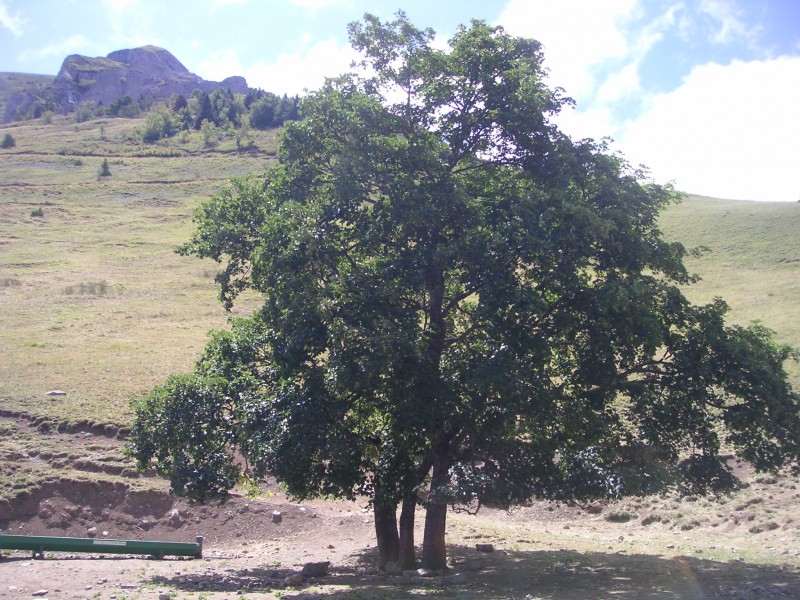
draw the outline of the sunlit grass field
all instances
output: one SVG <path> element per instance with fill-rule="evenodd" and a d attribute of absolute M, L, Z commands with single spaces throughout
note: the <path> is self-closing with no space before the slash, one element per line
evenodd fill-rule
<path fill-rule="evenodd" d="M 192 232 L 191 212 L 198 203 L 224 186 L 230 177 L 263 172 L 275 159 L 278 131 L 254 132 L 255 149 L 238 153 L 233 136 L 223 137 L 214 148 L 205 149 L 199 132 L 154 144 L 142 144 L 136 132 L 143 120 L 107 119 L 78 123 L 56 117 L 50 125 L 36 122 L 0 128 L 14 135 L 16 146 L 0 154 L 0 409 L 64 423 L 110 423 L 124 426 L 130 419 L 129 400 L 150 390 L 170 374 L 190 370 L 204 343 L 208 329 L 224 327 L 228 317 L 215 297 L 215 263 L 177 256 L 174 251 Z M 688 247 L 707 246 L 710 250 L 700 259 L 689 259 L 689 267 L 703 279 L 686 292 L 695 302 L 706 302 L 719 295 L 731 305 L 731 321 L 744 324 L 756 319 L 777 332 L 779 341 L 800 346 L 800 204 L 738 202 L 691 197 L 667 210 L 661 220 L 667 238 L 681 241 Z M 252 310 L 258 299 L 241 302 L 237 312 Z M 97 176 L 103 160 L 108 160 L 110 177 Z M 794 385 L 800 387 L 800 368 L 792 367 Z M 50 390 L 63 390 L 67 396 L 46 396 Z"/>

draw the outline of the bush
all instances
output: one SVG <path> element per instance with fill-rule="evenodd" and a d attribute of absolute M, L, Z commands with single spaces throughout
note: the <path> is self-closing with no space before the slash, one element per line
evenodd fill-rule
<path fill-rule="evenodd" d="M 6 133 L 2 141 L 2 148 L 7 149 L 15 146 L 16 142 L 14 138 L 10 133 Z"/>
<path fill-rule="evenodd" d="M 207 120 L 203 120 L 200 128 L 203 138 L 205 147 L 208 148 L 215 146 L 217 143 L 219 134 L 218 129 L 214 123 Z"/>
<path fill-rule="evenodd" d="M 30 214 L 31 217 L 38 218 L 44 217 L 44 213 L 43 208 L 39 207 L 39 208 L 33 210 Z"/>
<path fill-rule="evenodd" d="M 104 159 L 98 171 L 98 177 L 107 177 L 111 175 L 108 160 Z"/>
<path fill-rule="evenodd" d="M 90 102 L 82 102 L 75 112 L 75 118 L 76 122 L 81 123 L 89 120 L 93 118 L 94 116 L 95 105 Z"/>
<path fill-rule="evenodd" d="M 44 124 L 52 124 L 53 112 L 49 110 L 42 112 L 41 119 Z"/>
<path fill-rule="evenodd" d="M 610 522 L 617 523 L 625 523 L 633 519 L 636 515 L 630 513 L 624 510 L 617 510 L 610 513 L 606 515 L 605 519 Z"/>
<path fill-rule="evenodd" d="M 146 143 L 152 143 L 157 141 L 163 137 L 168 137 L 174 134 L 178 128 L 171 112 L 165 106 L 158 106 L 148 113 L 142 134 L 142 140 Z"/>

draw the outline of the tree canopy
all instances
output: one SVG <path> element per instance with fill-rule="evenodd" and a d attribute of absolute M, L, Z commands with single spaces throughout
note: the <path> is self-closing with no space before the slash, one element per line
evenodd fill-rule
<path fill-rule="evenodd" d="M 300 102 L 300 120 L 286 125 L 279 150 L 279 164 L 260 178 L 237 180 L 197 209 L 195 234 L 181 252 L 222 262 L 221 297 L 228 308 L 245 288 L 263 294 L 263 305 L 251 318 L 234 321 L 231 331 L 214 333 L 193 374 L 171 378 L 138 405 L 130 449 L 141 466 L 154 462 L 178 492 L 199 500 L 222 497 L 245 475 L 257 479 L 272 473 L 295 496 L 365 497 L 372 501 L 381 560 L 414 564 L 413 513 L 418 504 L 427 510 L 421 563 L 431 568 L 444 568 L 447 505 L 506 506 L 536 498 L 574 499 L 646 493 L 671 486 L 703 492 L 736 484 L 722 454 L 731 446 L 758 469 L 773 469 L 799 457 L 800 412 L 782 365 L 795 351 L 774 343 L 767 328 L 726 326 L 724 301 L 694 307 L 680 289 L 693 281 L 683 264 L 686 248 L 664 240 L 656 222 L 660 210 L 680 197 L 670 186 L 657 185 L 600 142 L 568 139 L 550 119 L 572 101 L 546 85 L 541 44 L 477 21 L 460 28 L 444 51 L 432 45 L 433 31 L 417 29 L 400 12 L 392 23 L 368 15 L 349 29 L 352 45 L 363 54 L 363 70 L 332 79 Z"/>

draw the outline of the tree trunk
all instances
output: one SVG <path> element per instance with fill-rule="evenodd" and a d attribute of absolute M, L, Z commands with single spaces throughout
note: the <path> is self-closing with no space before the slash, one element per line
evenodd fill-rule
<path fill-rule="evenodd" d="M 414 538 L 414 530 L 415 512 L 417 500 L 416 493 L 405 498 L 403 502 L 400 518 L 399 545 L 399 557 L 401 565 L 403 569 L 413 569 L 416 565 Z"/>
<path fill-rule="evenodd" d="M 443 460 L 439 459 L 434 461 L 429 500 L 426 510 L 422 557 L 422 567 L 427 569 L 442 570 L 446 568 L 446 552 L 445 539 L 447 504 L 445 500 L 437 500 L 437 490 L 449 483 L 448 467 Z"/>
<path fill-rule="evenodd" d="M 377 504 L 377 499 L 373 506 L 374 510 L 374 519 L 377 543 L 379 554 L 379 565 L 382 570 L 388 562 L 397 562 L 400 557 L 400 539 L 398 534 L 397 521 L 397 509 L 396 505 Z"/>

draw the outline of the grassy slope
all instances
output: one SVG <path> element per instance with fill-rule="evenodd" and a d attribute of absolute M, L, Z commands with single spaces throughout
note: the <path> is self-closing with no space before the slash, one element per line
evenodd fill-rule
<path fill-rule="evenodd" d="M 689 196 L 681 203 L 666 210 L 661 218 L 661 225 L 668 239 L 680 241 L 689 249 L 704 246 L 709 249 L 699 259 L 689 258 L 686 262 L 690 271 L 701 276 L 701 281 L 686 290 L 687 296 L 696 303 L 705 303 L 719 295 L 730 305 L 729 321 L 743 325 L 756 320 L 776 331 L 778 341 L 800 348 L 800 221 L 800 204 L 730 201 L 694 196 Z M 795 389 L 800 388 L 800 365 L 790 363 L 789 367 Z"/>
<path fill-rule="evenodd" d="M 230 138 L 211 151 L 203 150 L 200 134 L 155 145 L 140 145 L 131 134 L 143 121 L 114 119 L 76 124 L 59 117 L 49 126 L 34 122 L 13 126 L 17 147 L 0 152 L 0 305 L 3 314 L 0 334 L 0 408 L 63 422 L 91 421 L 125 424 L 129 418 L 128 399 L 163 381 L 168 374 L 189 370 L 204 343 L 207 330 L 225 325 L 226 315 L 215 298 L 214 263 L 179 257 L 172 250 L 191 233 L 190 213 L 199 201 L 224 186 L 229 176 L 261 172 L 274 159 L 276 132 L 257 133 L 259 153 L 237 154 Z M 688 263 L 704 280 L 686 291 L 694 301 L 704 302 L 720 294 L 732 305 L 731 320 L 745 324 L 757 318 L 778 332 L 780 340 L 800 347 L 797 299 L 800 292 L 800 205 L 732 202 L 692 197 L 665 212 L 661 223 L 668 238 L 683 241 L 687 247 L 706 245 L 714 251 Z M 96 173 L 103 158 L 108 158 L 112 176 L 99 180 Z M 64 389 L 66 397 L 45 397 L 51 389 Z M 43 209 L 44 217 L 30 216 L 37 207 Z M 795 385 L 800 384 L 797 367 L 793 369 Z"/>
<path fill-rule="evenodd" d="M 142 146 L 129 140 L 131 132 L 142 122 L 119 119 L 74 124 L 57 118 L 51 126 L 32 123 L 13 128 L 17 147 L 0 155 L 0 305 L 3 315 L 0 338 L 0 408 L 67 422 L 92 421 L 124 424 L 128 418 L 128 399 L 163 381 L 169 373 L 188 371 L 204 343 L 207 329 L 225 326 L 226 316 L 214 295 L 215 264 L 182 258 L 172 251 L 190 235 L 192 207 L 225 185 L 229 176 L 261 172 L 271 161 L 275 146 L 275 132 L 258 133 L 257 145 L 266 152 L 242 154 L 231 152 L 233 141 L 223 141 L 215 151 L 205 153 L 198 133 L 171 149 L 160 146 Z M 111 176 L 99 180 L 96 173 L 104 157 L 109 157 Z M 44 393 L 57 388 L 67 392 L 66 397 L 47 398 Z M 30 212 L 41 207 L 44 217 L 32 217 Z M 99 139 L 102 125 L 106 140 Z"/>

